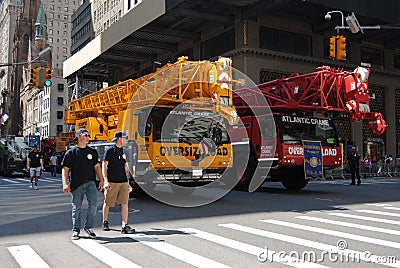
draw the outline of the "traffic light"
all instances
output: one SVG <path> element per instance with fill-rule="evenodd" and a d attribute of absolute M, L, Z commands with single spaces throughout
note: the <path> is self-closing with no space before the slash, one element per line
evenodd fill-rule
<path fill-rule="evenodd" d="M 346 38 L 344 36 L 340 35 L 337 40 L 337 60 L 346 60 Z"/>
<path fill-rule="evenodd" d="M 330 36 L 329 47 L 329 57 L 333 59 L 336 59 L 336 44 L 337 36 L 332 36 L 331 38 Z"/>
<path fill-rule="evenodd" d="M 52 85 L 51 76 L 52 73 L 51 68 L 44 68 L 45 71 L 44 78 L 45 83 L 44 81 L 45 86 L 50 87 Z"/>
<path fill-rule="evenodd" d="M 38 70 L 40 69 L 36 68 L 32 68 L 31 71 L 31 76 L 30 83 L 34 84 L 35 86 L 36 87 L 37 87 L 38 81 Z"/>
<path fill-rule="evenodd" d="M 38 71 L 37 87 L 38 88 L 42 89 L 44 86 L 44 85 L 45 69 L 43 68 L 39 68 Z"/>

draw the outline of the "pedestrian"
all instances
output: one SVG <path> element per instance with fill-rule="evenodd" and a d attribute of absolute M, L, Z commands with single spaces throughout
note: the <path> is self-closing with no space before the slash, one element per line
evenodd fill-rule
<path fill-rule="evenodd" d="M 87 130 L 81 127 L 76 133 L 77 146 L 70 148 L 65 154 L 61 164 L 62 170 L 62 178 L 63 192 L 67 194 L 71 194 L 72 212 L 72 234 L 71 239 L 75 240 L 81 238 L 79 237 L 81 226 L 81 210 L 84 197 L 85 195 L 88 203 L 88 208 L 84 225 L 84 231 L 88 234 L 90 238 L 96 238 L 96 235 L 93 230 L 93 226 L 97 209 L 98 193 L 103 187 L 103 178 L 98 157 L 98 152 L 94 149 L 87 146 L 90 140 L 90 136 Z M 96 187 L 96 174 L 100 181 L 98 189 Z M 70 172 L 69 181 L 68 180 L 69 171 Z"/>
<path fill-rule="evenodd" d="M 57 157 L 55 153 L 52 153 L 54 154 L 50 157 L 51 167 L 51 173 L 53 177 L 56 177 L 57 173 L 56 175 L 57 171 Z"/>
<path fill-rule="evenodd" d="M 382 174 L 382 170 L 383 164 L 382 157 L 379 157 L 377 164 L 378 165 L 377 176 L 381 176 Z"/>
<path fill-rule="evenodd" d="M 365 169 L 365 176 L 363 177 L 366 177 L 367 172 L 369 176 L 372 177 L 372 160 L 370 155 L 368 154 L 366 158 L 364 159 Z"/>
<path fill-rule="evenodd" d="M 115 206 L 116 202 L 121 206 L 121 213 L 122 223 L 121 234 L 130 234 L 135 233 L 135 229 L 131 228 L 128 224 L 128 204 L 130 191 L 132 190 L 129 184 L 129 168 L 126 159 L 126 155 L 123 148 L 126 144 L 127 135 L 123 131 L 118 131 L 114 133 L 114 136 L 112 141 L 116 143 L 106 151 L 104 157 L 102 165 L 102 170 L 104 181 L 104 190 L 103 219 L 102 227 L 104 231 L 110 231 L 108 219 L 109 208 Z"/>
<path fill-rule="evenodd" d="M 357 151 L 356 148 L 357 147 L 352 147 L 351 151 L 347 158 L 351 174 L 351 177 L 352 181 L 350 185 L 355 185 L 355 177 L 357 177 L 357 185 L 360 185 L 361 183 L 359 168 L 360 168 L 360 156 Z"/>
<path fill-rule="evenodd" d="M 32 150 L 28 155 L 27 162 L 27 169 L 29 170 L 30 176 L 30 188 L 33 189 L 38 190 L 38 180 L 41 174 L 41 171 L 44 171 L 44 167 L 43 156 L 41 152 L 37 151 L 37 147 L 33 145 Z M 34 181 L 35 185 L 33 185 L 33 180 L 36 180 Z"/>
<path fill-rule="evenodd" d="M 387 170 L 388 176 L 390 176 L 392 163 L 393 162 L 393 158 L 391 154 L 390 153 L 387 157 L 386 155 L 385 162 L 385 170 Z"/>

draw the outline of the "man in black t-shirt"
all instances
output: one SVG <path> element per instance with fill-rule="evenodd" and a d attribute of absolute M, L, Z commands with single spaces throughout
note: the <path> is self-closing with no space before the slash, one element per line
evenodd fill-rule
<path fill-rule="evenodd" d="M 38 178 L 39 178 L 41 174 L 41 170 L 44 170 L 43 156 L 41 152 L 37 150 L 36 146 L 32 146 L 32 151 L 28 154 L 27 163 L 27 169 L 29 170 L 30 174 L 30 182 L 31 186 L 30 187 L 36 189 L 34 190 L 38 190 Z M 33 179 L 35 179 L 35 186 L 33 186 Z"/>
<path fill-rule="evenodd" d="M 90 136 L 87 130 L 81 127 L 76 133 L 77 146 L 68 150 L 65 154 L 61 164 L 62 170 L 62 176 L 63 192 L 72 195 L 72 224 L 73 226 L 71 239 L 75 240 L 81 238 L 79 237 L 81 225 L 81 208 L 85 194 L 89 205 L 88 206 L 86 220 L 84 224 L 84 229 L 90 238 L 96 238 L 96 235 L 92 229 L 97 209 L 98 191 L 96 188 L 96 174 L 100 180 L 100 183 L 98 189 L 101 190 L 104 184 L 98 157 L 98 154 L 96 150 L 87 146 L 89 142 Z M 70 171 L 70 179 L 68 184 L 68 177 Z"/>
<path fill-rule="evenodd" d="M 360 185 L 361 183 L 360 175 L 359 171 L 360 163 L 360 156 L 357 151 L 356 148 L 357 147 L 352 147 L 351 151 L 347 158 L 351 174 L 351 177 L 352 181 L 350 185 L 355 185 L 355 177 L 357 177 L 358 181 L 357 180 L 357 185 Z"/>
<path fill-rule="evenodd" d="M 122 147 L 126 145 L 127 135 L 121 131 L 117 131 L 114 135 L 114 139 L 115 145 L 109 148 L 105 153 L 102 166 L 102 170 L 104 179 L 104 188 L 105 190 L 104 195 L 105 197 L 103 207 L 103 231 L 109 231 L 108 213 L 110 207 L 114 207 L 116 202 L 121 205 L 122 225 L 121 233 L 126 234 L 130 234 L 136 232 L 128 224 L 128 208 L 129 194 L 132 189 L 129 184 L 129 168 L 126 159 L 126 155 Z"/>

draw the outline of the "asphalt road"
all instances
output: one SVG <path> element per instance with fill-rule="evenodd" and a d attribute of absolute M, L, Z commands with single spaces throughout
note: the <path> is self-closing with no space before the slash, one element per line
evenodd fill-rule
<path fill-rule="evenodd" d="M 133 235 L 120 235 L 120 214 L 118 206 L 111 210 L 109 219 L 112 230 L 108 232 L 101 231 L 101 209 L 103 197 L 100 193 L 95 231 L 98 237 L 94 240 L 88 238 L 81 232 L 82 238 L 71 242 L 71 213 L 70 196 L 62 193 L 60 177 L 52 178 L 45 172 L 37 191 L 29 189 L 28 179 L 19 177 L 9 178 L 0 177 L 0 267 L 69 267 L 262 267 L 378 267 L 383 266 L 400 267 L 400 178 L 379 178 L 363 180 L 362 186 L 348 186 L 349 181 L 340 180 L 309 183 L 301 192 L 288 192 L 278 183 L 265 184 L 259 191 L 252 193 L 233 191 L 214 203 L 196 208 L 183 208 L 166 205 L 142 194 L 130 200 L 129 222 L 138 232 Z M 165 186 L 156 190 L 166 191 Z"/>

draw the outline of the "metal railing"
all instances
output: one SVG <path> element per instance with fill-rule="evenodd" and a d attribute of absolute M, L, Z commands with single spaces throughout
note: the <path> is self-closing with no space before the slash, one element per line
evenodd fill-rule
<path fill-rule="evenodd" d="M 387 177 L 400 177 L 400 164 L 388 164 L 384 163 L 380 164 L 376 163 L 372 163 L 371 167 L 366 167 L 364 163 L 361 163 L 360 168 L 360 176 L 363 178 Z M 351 174 L 348 165 L 344 165 L 344 168 L 338 168 L 325 171 L 325 178 L 333 180 L 338 179 L 351 179 Z"/>

